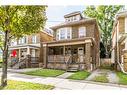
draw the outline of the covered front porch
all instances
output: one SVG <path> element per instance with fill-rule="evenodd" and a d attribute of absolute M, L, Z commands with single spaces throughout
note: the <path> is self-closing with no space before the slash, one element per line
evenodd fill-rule
<path fill-rule="evenodd" d="M 91 38 L 88 38 L 84 39 L 71 40 L 65 41 L 57 41 L 43 44 L 44 54 L 44 63 L 46 68 L 61 69 L 68 70 L 70 68 L 77 68 L 79 70 L 87 70 L 91 71 L 96 67 L 95 60 L 95 52 L 94 45 L 95 47 L 94 40 Z"/>
<path fill-rule="evenodd" d="M 26 65 L 22 67 L 38 67 L 39 62 L 40 60 L 40 56 L 39 58 L 40 54 L 39 56 L 40 52 L 40 48 L 38 47 L 31 46 L 27 45 L 23 46 L 24 45 L 20 46 L 17 46 L 9 47 L 9 62 L 11 67 L 17 66 L 15 65 L 17 64 L 22 65 Z"/>

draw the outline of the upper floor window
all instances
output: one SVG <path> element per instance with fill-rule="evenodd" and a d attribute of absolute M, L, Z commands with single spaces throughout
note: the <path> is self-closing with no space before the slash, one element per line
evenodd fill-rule
<path fill-rule="evenodd" d="M 36 35 L 33 35 L 32 38 L 32 43 L 36 43 L 37 42 L 37 38 Z"/>
<path fill-rule="evenodd" d="M 63 39 L 65 39 L 65 29 L 63 28 L 59 31 L 60 33 L 60 37 L 61 41 Z"/>
<path fill-rule="evenodd" d="M 85 37 L 86 35 L 86 27 L 80 27 L 79 30 L 79 38 Z"/>
<path fill-rule="evenodd" d="M 25 37 L 23 37 L 19 39 L 19 44 L 25 44 L 27 42 L 27 38 Z"/>
<path fill-rule="evenodd" d="M 67 34 L 66 32 L 67 38 L 67 39 L 71 39 L 71 35 L 72 37 L 71 33 L 72 34 L 71 32 L 71 28 L 67 28 Z"/>
<path fill-rule="evenodd" d="M 11 41 L 11 46 L 16 46 L 17 45 L 17 41 L 16 40 L 12 40 L 14 41 Z"/>
<path fill-rule="evenodd" d="M 67 27 L 69 28 L 62 28 L 57 30 L 56 36 L 56 40 L 62 40 L 67 39 L 71 39 L 71 33 L 72 35 L 71 30 L 71 28 Z"/>
<path fill-rule="evenodd" d="M 59 40 L 59 31 L 57 31 L 56 34 L 56 40 Z"/>

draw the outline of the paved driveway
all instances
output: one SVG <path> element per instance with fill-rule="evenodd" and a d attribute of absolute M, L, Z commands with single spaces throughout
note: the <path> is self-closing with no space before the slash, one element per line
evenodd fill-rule
<path fill-rule="evenodd" d="M 107 78 L 110 84 L 111 83 L 115 84 L 113 83 L 118 84 L 119 80 L 119 79 L 115 72 L 110 70 L 104 69 L 98 69 L 92 72 L 92 74 L 85 80 L 91 81 L 92 80 L 97 76 L 106 75 Z"/>

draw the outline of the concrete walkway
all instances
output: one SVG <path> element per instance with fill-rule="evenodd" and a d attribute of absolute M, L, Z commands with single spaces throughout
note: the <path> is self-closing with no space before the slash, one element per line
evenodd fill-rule
<path fill-rule="evenodd" d="M 47 77 L 43 77 L 33 76 L 21 74 L 9 72 L 8 75 L 8 79 L 15 80 L 17 80 L 22 81 L 35 83 L 46 84 L 54 85 L 55 86 L 54 90 L 71 90 L 75 89 L 78 90 L 78 89 L 82 90 L 85 89 L 83 90 L 88 89 L 115 89 L 119 90 L 123 89 L 127 89 L 127 88 L 121 87 L 118 85 L 115 86 L 103 85 L 92 83 L 91 83 L 84 81 L 77 81 L 66 79 L 57 78 Z"/>
<path fill-rule="evenodd" d="M 41 69 L 43 68 L 26 68 L 22 69 L 8 69 L 8 72 L 19 73 L 27 72 L 35 70 Z"/>
<path fill-rule="evenodd" d="M 98 69 L 92 72 L 92 73 L 86 80 L 90 81 L 93 80 L 94 77 L 97 76 L 106 75 L 106 76 L 109 81 L 109 83 L 118 83 L 119 81 L 119 79 L 114 71 L 109 70 L 105 69 Z"/>
<path fill-rule="evenodd" d="M 73 74 L 75 73 L 69 72 L 65 72 L 64 74 L 57 76 L 57 78 L 61 78 L 66 79 L 67 78 Z"/>

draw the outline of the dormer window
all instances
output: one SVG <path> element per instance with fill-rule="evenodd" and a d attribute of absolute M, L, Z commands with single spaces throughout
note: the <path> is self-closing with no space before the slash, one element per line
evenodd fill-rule
<path fill-rule="evenodd" d="M 83 18 L 80 12 L 75 12 L 68 14 L 64 16 L 64 17 L 66 21 L 66 22 L 70 22 L 77 21 Z"/>

